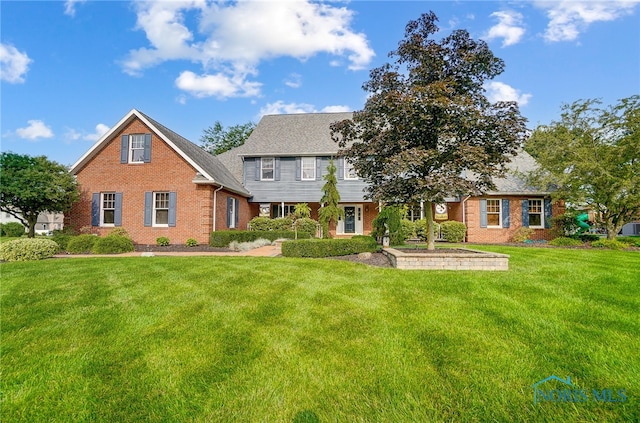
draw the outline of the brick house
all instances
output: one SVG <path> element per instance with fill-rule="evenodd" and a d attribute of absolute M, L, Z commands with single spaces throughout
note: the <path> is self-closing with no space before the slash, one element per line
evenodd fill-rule
<path fill-rule="evenodd" d="M 77 177 L 82 193 L 81 200 L 66 217 L 66 224 L 78 229 L 85 228 L 96 234 L 107 234 L 116 227 L 124 227 L 138 245 L 155 243 L 158 237 L 165 236 L 173 243 L 183 244 L 189 237 L 206 244 L 212 231 L 231 229 L 246 229 L 250 218 L 257 216 L 281 217 L 291 212 L 296 203 L 307 202 L 312 210 L 312 218 L 317 219 L 323 181 L 330 158 L 334 159 L 344 217 L 330 230 L 334 236 L 343 237 L 370 233 L 380 205 L 364 198 L 365 183 L 341 157 L 337 157 L 338 145 L 331 140 L 329 126 L 332 122 L 350 118 L 352 113 L 322 113 L 264 116 L 243 145 L 215 157 L 134 108 L 73 165 L 70 171 Z M 508 242 L 518 228 L 525 226 L 534 229 L 533 239 L 551 239 L 551 217 L 565 212 L 563 203 L 552 204 L 549 193 L 532 190 L 513 172 L 507 177 L 495 180 L 497 189 L 482 196 L 449 197 L 444 204 L 434 206 L 435 221 L 456 220 L 467 224 L 467 241 L 472 242 Z M 535 161 L 523 151 L 509 165 L 510 169 L 525 172 L 535 167 Z M 409 210 L 408 219 L 415 220 L 424 217 L 424 204 Z"/>
<path fill-rule="evenodd" d="M 172 243 L 184 244 L 188 238 L 194 238 L 200 243 L 208 243 L 210 233 L 216 230 L 246 227 L 251 215 L 247 198 L 250 194 L 217 159 L 189 141 L 134 108 L 100 139 L 71 167 L 70 172 L 77 178 L 81 191 L 81 199 L 67 215 L 67 224 L 78 229 L 89 230 L 93 233 L 103 235 L 118 227 L 125 228 L 136 244 L 155 244 L 157 237 L 168 237 Z"/>

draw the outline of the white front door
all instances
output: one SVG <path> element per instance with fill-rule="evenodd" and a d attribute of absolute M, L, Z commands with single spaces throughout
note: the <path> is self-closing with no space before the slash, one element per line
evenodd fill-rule
<path fill-rule="evenodd" d="M 363 234 L 363 218 L 362 205 L 358 204 L 347 204 L 338 206 L 344 211 L 344 216 L 339 219 L 336 229 L 336 233 L 340 235 L 359 235 Z"/>

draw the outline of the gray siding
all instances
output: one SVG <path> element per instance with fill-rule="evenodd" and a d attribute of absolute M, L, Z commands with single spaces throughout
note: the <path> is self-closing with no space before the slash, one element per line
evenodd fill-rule
<path fill-rule="evenodd" d="M 321 190 L 325 182 L 322 178 L 311 181 L 296 181 L 296 162 L 295 157 L 280 157 L 280 181 L 255 181 L 256 160 L 260 158 L 248 157 L 244 159 L 244 170 L 245 188 L 254 194 L 250 201 L 259 203 L 276 202 L 296 203 L 301 202 L 318 202 L 322 196 Z M 338 180 L 338 188 L 341 198 L 341 202 L 364 202 L 364 189 L 367 185 L 361 180 Z M 322 157 L 320 166 L 323 177 L 327 172 L 329 157 Z M 337 159 L 333 161 L 337 168 Z"/>

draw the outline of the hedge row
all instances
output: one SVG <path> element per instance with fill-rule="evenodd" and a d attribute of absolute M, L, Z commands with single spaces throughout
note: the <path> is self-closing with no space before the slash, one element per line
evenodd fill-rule
<path fill-rule="evenodd" d="M 230 230 L 228 231 L 217 231 L 211 233 L 210 238 L 209 245 L 213 247 L 227 247 L 233 240 L 240 243 L 245 242 L 251 242 L 261 238 L 271 241 L 284 238 L 287 239 L 294 239 L 296 235 L 293 231 L 250 231 Z M 301 231 L 297 231 L 297 238 L 302 239 L 306 239 L 311 238 L 311 234 Z"/>
<path fill-rule="evenodd" d="M 374 238 L 368 236 L 356 237 L 350 239 L 308 239 L 282 242 L 282 255 L 286 257 L 302 257 L 317 258 L 355 254 L 365 252 L 376 252 L 379 248 Z"/>
<path fill-rule="evenodd" d="M 22 261 L 39 260 L 51 257 L 57 253 L 59 249 L 59 247 L 57 243 L 49 239 L 43 238 L 20 238 L 22 239 L 13 240 L 0 245 L 0 260 L 5 261 Z"/>

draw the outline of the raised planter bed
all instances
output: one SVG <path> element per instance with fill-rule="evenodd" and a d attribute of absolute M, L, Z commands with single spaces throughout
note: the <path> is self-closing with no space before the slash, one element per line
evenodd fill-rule
<path fill-rule="evenodd" d="M 475 270 L 504 271 L 508 270 L 508 262 L 509 256 L 504 254 L 483 252 L 464 248 L 448 249 L 438 249 L 434 251 L 422 250 L 399 250 L 391 248 L 383 248 L 382 253 L 386 255 L 394 267 L 401 269 L 432 270 Z"/>

